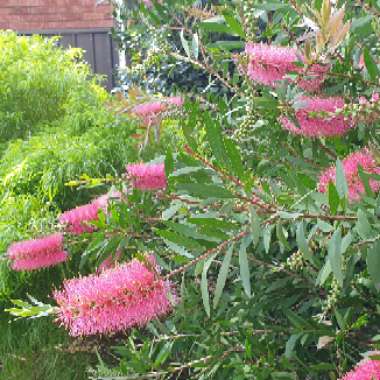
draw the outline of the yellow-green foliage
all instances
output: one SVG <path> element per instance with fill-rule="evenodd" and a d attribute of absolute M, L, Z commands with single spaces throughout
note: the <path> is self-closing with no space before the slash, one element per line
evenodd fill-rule
<path fill-rule="evenodd" d="M 42 127 L 54 123 L 63 123 L 80 131 L 105 116 L 100 110 L 94 121 L 94 115 L 108 96 L 105 90 L 98 86 L 94 78 L 90 79 L 90 71 L 87 65 L 81 60 L 82 52 L 78 49 L 64 50 L 56 46 L 57 39 L 45 39 L 39 36 L 18 36 L 12 32 L 0 32 L 0 142 L 16 137 L 24 137 Z"/>

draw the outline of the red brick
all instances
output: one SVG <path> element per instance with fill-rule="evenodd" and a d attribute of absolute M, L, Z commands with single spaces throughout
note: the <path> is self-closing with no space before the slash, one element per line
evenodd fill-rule
<path fill-rule="evenodd" d="M 38 29 L 38 30 L 51 29 L 79 29 L 110 28 L 113 26 L 112 9 L 111 5 L 104 4 L 97 6 L 95 0 L 0 0 L 0 28 L 10 28 L 24 31 Z"/>

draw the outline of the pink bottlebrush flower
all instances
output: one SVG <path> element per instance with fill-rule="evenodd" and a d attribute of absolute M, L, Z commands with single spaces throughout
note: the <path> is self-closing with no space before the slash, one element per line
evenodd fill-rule
<path fill-rule="evenodd" d="M 305 77 L 307 78 L 298 80 L 297 85 L 302 89 L 308 92 L 315 92 L 319 90 L 325 79 L 326 75 L 331 66 L 327 65 L 314 64 L 306 69 L 306 72 L 302 71 L 302 68 L 299 72 L 300 75 L 302 75 L 301 78 Z"/>
<path fill-rule="evenodd" d="M 165 111 L 167 108 L 166 104 L 162 103 L 163 102 L 155 101 L 157 102 L 153 102 L 136 105 L 137 106 L 133 107 L 131 112 L 137 116 L 142 118 L 149 117 L 153 116 Z"/>
<path fill-rule="evenodd" d="M 380 167 L 373 156 L 368 149 L 363 149 L 354 153 L 353 153 L 345 158 L 342 162 L 344 171 L 348 186 L 348 196 L 351 201 L 356 201 L 361 199 L 361 195 L 365 193 L 365 188 L 359 176 L 358 171 L 359 166 L 361 166 L 365 172 L 372 174 L 380 174 Z M 320 192 L 327 192 L 328 184 L 331 182 L 335 183 L 336 179 L 336 168 L 333 166 L 323 172 L 320 177 L 318 188 Z M 374 192 L 378 192 L 380 189 L 380 181 L 369 179 L 369 185 Z"/>
<path fill-rule="evenodd" d="M 181 107 L 183 104 L 183 98 L 179 96 L 165 98 L 159 101 L 152 102 L 140 104 L 132 108 L 131 113 L 143 120 L 146 125 L 157 123 L 161 120 L 162 114 L 171 106 Z"/>
<path fill-rule="evenodd" d="M 299 109 L 296 110 L 295 115 L 299 125 L 299 129 L 289 118 L 283 116 L 279 119 L 284 128 L 295 134 L 310 137 L 319 137 L 323 136 L 327 137 L 343 135 L 346 132 L 354 125 L 352 121 L 346 119 L 342 114 L 338 115 L 334 115 L 334 113 L 344 108 L 344 100 L 339 97 L 321 98 L 301 97 L 298 101 L 300 104 Z"/>
<path fill-rule="evenodd" d="M 165 168 L 164 164 L 147 164 L 142 163 L 138 164 L 133 164 L 127 165 L 127 174 L 131 177 L 133 182 L 133 186 L 141 190 L 152 190 L 165 189 L 167 185 L 167 180 L 165 172 Z"/>
<path fill-rule="evenodd" d="M 72 336 L 76 336 L 100 334 L 107 334 L 127 329 L 135 326 L 140 327 L 144 326 L 153 319 L 166 315 L 173 309 L 170 300 L 172 294 L 171 283 L 160 278 L 155 268 L 155 262 L 150 257 L 148 265 L 135 259 L 129 262 L 103 272 L 76 279 L 66 280 L 61 291 L 54 291 L 54 297 L 59 307 L 58 321 L 67 328 Z"/>
<path fill-rule="evenodd" d="M 67 211 L 60 215 L 59 220 L 60 224 L 66 225 L 67 231 L 73 234 L 78 235 L 84 233 L 90 233 L 94 231 L 94 227 L 88 224 L 91 222 L 98 220 L 98 213 L 100 209 L 99 205 L 95 203 L 91 203 L 89 204 L 83 205 L 75 208 L 71 210 Z"/>
<path fill-rule="evenodd" d="M 355 369 L 345 374 L 341 380 L 380 380 L 380 361 L 376 360 L 368 360 L 368 359 L 361 362 L 357 365 Z"/>
<path fill-rule="evenodd" d="M 101 209 L 106 214 L 108 205 L 110 199 L 120 199 L 121 194 L 115 190 L 114 192 L 108 193 L 95 199 L 90 203 L 85 205 L 79 206 L 71 210 L 67 211 L 60 215 L 59 219 L 59 223 L 67 226 L 67 231 L 73 234 L 91 233 L 95 230 L 94 226 L 89 225 L 92 222 L 98 220 L 98 213 Z"/>
<path fill-rule="evenodd" d="M 249 78 L 259 83 L 273 87 L 275 87 L 278 81 L 285 79 L 285 76 L 291 72 L 295 72 L 299 69 L 295 64 L 295 62 L 299 61 L 296 49 L 292 48 L 275 46 L 274 45 L 247 43 L 246 46 L 245 51 L 249 58 L 247 70 L 247 74 Z"/>
<path fill-rule="evenodd" d="M 25 270 L 29 271 L 52 266 L 67 260 L 68 254 L 64 251 L 63 244 L 63 234 L 57 233 L 41 238 L 13 243 L 8 249 L 7 255 L 12 262 L 12 269 L 19 271 Z"/>
<path fill-rule="evenodd" d="M 290 82 L 293 82 L 285 76 L 291 73 L 297 73 L 301 76 L 307 78 L 298 80 L 298 86 L 308 92 L 315 92 L 320 88 L 330 67 L 327 65 L 314 64 L 305 69 L 295 64 L 302 61 L 304 59 L 297 54 L 297 49 L 293 48 L 264 44 L 247 43 L 245 51 L 248 57 L 247 74 L 251 80 L 268 86 L 275 87 L 278 81 L 286 79 Z"/>

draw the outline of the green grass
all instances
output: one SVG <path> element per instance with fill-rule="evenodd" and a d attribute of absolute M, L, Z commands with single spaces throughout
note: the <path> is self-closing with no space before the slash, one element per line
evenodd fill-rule
<path fill-rule="evenodd" d="M 53 324 L 51 318 L 44 318 L 37 320 L 23 320 L 13 321 L 10 325 L 3 315 L 0 324 L 0 380 L 83 380 L 88 379 L 87 370 L 91 363 L 96 362 L 96 355 L 79 351 L 83 348 L 79 343 L 74 344 L 65 331 Z"/>

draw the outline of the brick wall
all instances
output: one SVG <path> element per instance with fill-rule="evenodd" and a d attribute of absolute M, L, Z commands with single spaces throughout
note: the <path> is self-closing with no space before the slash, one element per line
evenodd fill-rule
<path fill-rule="evenodd" d="M 96 5 L 96 0 L 0 0 L 0 29 L 11 29 L 22 32 L 25 31 L 83 29 L 109 28 L 113 26 L 112 11 L 111 6 L 106 4 Z"/>

